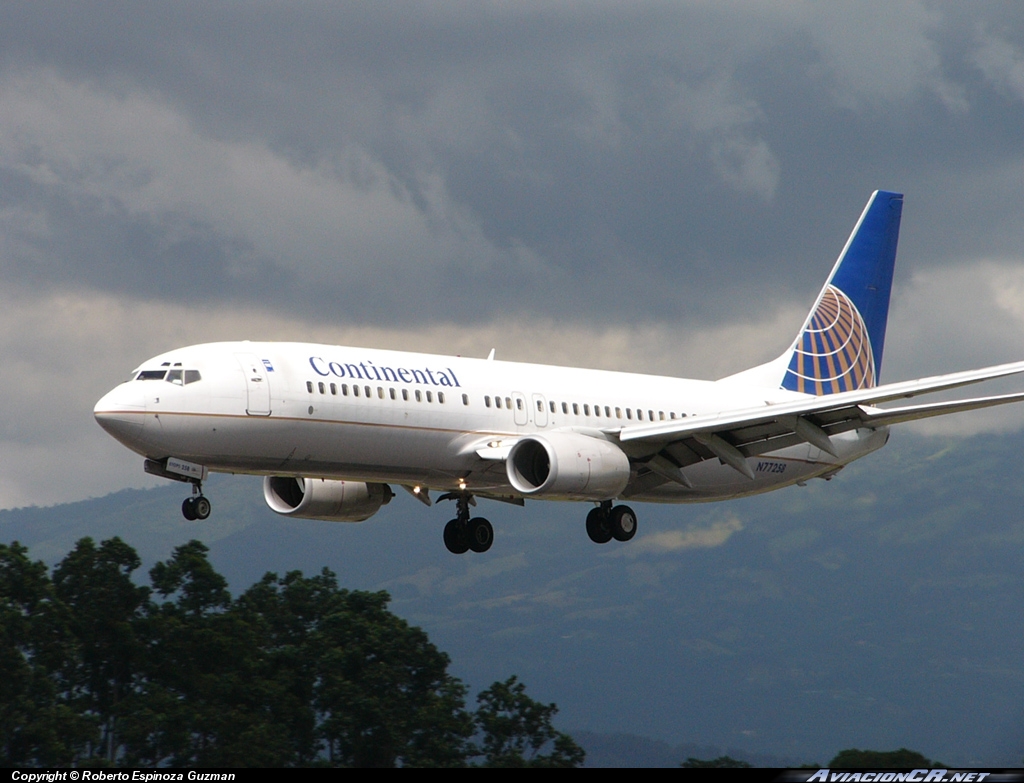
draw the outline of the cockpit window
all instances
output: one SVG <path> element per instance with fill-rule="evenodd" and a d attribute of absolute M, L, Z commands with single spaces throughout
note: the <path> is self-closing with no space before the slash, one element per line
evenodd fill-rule
<path fill-rule="evenodd" d="M 200 372 L 195 370 L 184 370 L 177 368 L 167 371 L 165 380 L 170 383 L 180 385 L 193 383 L 201 380 Z"/>
<path fill-rule="evenodd" d="M 136 376 L 135 380 L 163 380 L 167 372 L 164 368 L 159 370 L 146 370 L 142 371 Z"/>

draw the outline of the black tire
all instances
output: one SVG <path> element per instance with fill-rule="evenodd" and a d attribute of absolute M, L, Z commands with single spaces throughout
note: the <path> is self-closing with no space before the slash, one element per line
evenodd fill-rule
<path fill-rule="evenodd" d="M 210 501 L 201 495 L 193 499 L 193 508 L 196 519 L 201 520 L 207 519 L 210 515 L 212 508 Z"/>
<path fill-rule="evenodd" d="M 636 532 L 638 524 L 635 512 L 628 506 L 624 505 L 620 505 L 613 508 L 609 516 L 609 524 L 611 535 L 617 540 L 621 542 L 626 542 L 633 538 Z"/>
<path fill-rule="evenodd" d="M 490 549 L 493 542 L 494 536 L 492 525 L 486 518 L 476 518 L 469 521 L 468 529 L 468 545 L 471 550 L 477 553 L 483 553 Z"/>
<path fill-rule="evenodd" d="M 190 497 L 184 500 L 181 508 L 183 517 L 189 521 L 194 521 L 197 519 L 194 498 Z"/>
<path fill-rule="evenodd" d="M 594 543 L 601 544 L 609 542 L 612 537 L 612 533 L 608 518 L 600 507 L 596 507 L 587 514 L 586 525 L 587 534 Z"/>
<path fill-rule="evenodd" d="M 443 537 L 446 548 L 453 554 L 464 554 L 469 548 L 469 543 L 464 526 L 460 523 L 458 519 L 452 519 L 445 525 Z"/>

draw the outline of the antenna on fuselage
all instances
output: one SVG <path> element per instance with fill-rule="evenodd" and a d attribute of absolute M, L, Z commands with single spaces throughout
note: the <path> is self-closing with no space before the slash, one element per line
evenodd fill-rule
<path fill-rule="evenodd" d="M 489 353 L 487 357 L 487 361 L 493 361 L 495 356 L 495 348 L 492 348 Z"/>

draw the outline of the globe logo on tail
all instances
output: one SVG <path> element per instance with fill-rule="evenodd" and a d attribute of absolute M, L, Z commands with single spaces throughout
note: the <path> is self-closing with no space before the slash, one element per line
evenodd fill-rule
<path fill-rule="evenodd" d="M 851 300 L 844 292 L 832 285 L 827 285 L 819 303 L 797 342 L 783 384 L 784 388 L 816 395 L 829 394 L 876 386 L 875 363 L 867 328 L 861 315 Z"/>

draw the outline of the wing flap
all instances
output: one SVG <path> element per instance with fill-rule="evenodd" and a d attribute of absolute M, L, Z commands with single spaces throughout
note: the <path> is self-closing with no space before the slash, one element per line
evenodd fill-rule
<path fill-rule="evenodd" d="M 883 426 L 953 413 L 986 408 L 1016 402 L 1024 401 L 1024 392 L 1011 394 L 910 406 L 887 409 L 865 409 L 863 415 L 865 426 Z"/>

